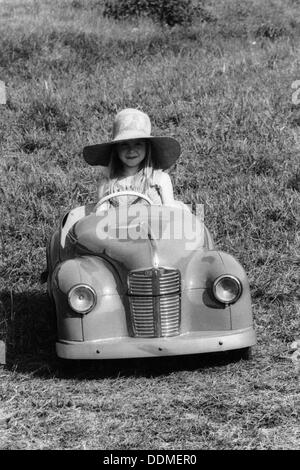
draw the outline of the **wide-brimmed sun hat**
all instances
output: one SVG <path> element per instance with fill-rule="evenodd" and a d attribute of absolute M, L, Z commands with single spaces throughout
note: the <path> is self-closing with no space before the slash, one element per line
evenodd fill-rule
<path fill-rule="evenodd" d="M 149 116 L 145 113 L 136 109 L 129 108 L 121 111 L 116 115 L 113 125 L 112 139 L 110 142 L 88 146 L 83 149 L 83 156 L 87 163 L 94 165 L 108 166 L 111 155 L 112 146 L 118 143 L 124 142 L 128 140 L 143 139 L 151 142 L 151 153 L 152 159 L 156 168 L 166 169 L 173 165 L 181 153 L 180 145 L 178 141 L 171 137 L 165 137 L 151 136 L 151 124 Z"/>

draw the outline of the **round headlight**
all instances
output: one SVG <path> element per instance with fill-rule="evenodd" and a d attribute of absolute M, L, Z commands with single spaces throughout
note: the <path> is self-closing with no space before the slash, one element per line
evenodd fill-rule
<path fill-rule="evenodd" d="M 91 311 L 95 305 L 96 301 L 96 294 L 94 290 L 90 286 L 81 284 L 82 285 L 77 285 L 71 288 L 68 294 L 68 302 L 70 306 L 74 311 L 78 313 L 85 314 Z"/>
<path fill-rule="evenodd" d="M 220 302 L 227 304 L 231 304 L 237 301 L 240 296 L 242 291 L 242 287 L 240 281 L 235 277 L 231 275 L 222 275 L 215 280 L 213 284 L 213 293 L 216 299 Z"/>

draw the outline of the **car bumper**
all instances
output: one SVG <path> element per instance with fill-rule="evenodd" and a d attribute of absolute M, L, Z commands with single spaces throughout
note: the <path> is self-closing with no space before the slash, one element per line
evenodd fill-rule
<path fill-rule="evenodd" d="M 253 346 L 256 342 L 255 330 L 251 327 L 246 329 L 224 332 L 192 332 L 177 336 L 165 338 L 137 338 L 127 337 L 113 338 L 90 341 L 69 341 L 61 340 L 56 343 L 56 351 L 58 356 L 65 359 L 109 359 L 154 357 L 180 355 L 195 354 L 233 350 Z"/>

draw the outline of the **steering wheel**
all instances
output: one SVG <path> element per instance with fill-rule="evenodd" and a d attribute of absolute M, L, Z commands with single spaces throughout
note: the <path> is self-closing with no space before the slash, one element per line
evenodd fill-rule
<path fill-rule="evenodd" d="M 96 207 L 96 211 L 98 211 L 101 205 L 106 202 L 113 198 L 117 197 L 128 196 L 135 196 L 139 199 L 142 199 L 146 201 L 149 205 L 153 205 L 153 201 L 147 196 L 143 194 L 136 191 L 127 190 L 123 191 L 115 192 L 103 197 L 97 204 Z"/>

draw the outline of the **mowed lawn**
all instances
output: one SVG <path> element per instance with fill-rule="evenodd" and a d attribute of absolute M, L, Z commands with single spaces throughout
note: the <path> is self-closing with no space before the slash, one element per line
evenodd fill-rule
<path fill-rule="evenodd" d="M 117 21 L 102 16 L 103 2 L 92 0 L 8 0 L 0 2 L 0 79 L 7 84 L 7 105 L 0 105 L 0 338 L 7 344 L 7 366 L 0 368 L 0 449 L 297 449 L 300 445 L 300 413 L 299 378 L 291 361 L 290 344 L 299 337 L 299 279 L 300 103 L 293 82 L 300 79 L 300 5 L 294 0 L 202 1 L 203 15 L 189 25 L 169 27 L 147 18 Z M 97 168 L 87 167 L 82 158 L 83 145 L 109 140 L 113 115 L 123 107 L 139 107 L 151 116 L 154 134 L 175 136 L 182 145 L 182 157 L 170 171 L 177 197 L 187 203 L 204 203 L 205 219 L 219 248 L 236 256 L 246 269 L 251 284 L 254 318 L 258 342 L 250 361 L 231 362 L 225 355 L 77 364 L 63 370 L 54 355 L 54 328 L 49 320 L 50 309 L 45 286 L 39 280 L 45 265 L 45 246 L 59 219 L 69 208 L 95 200 Z"/>

